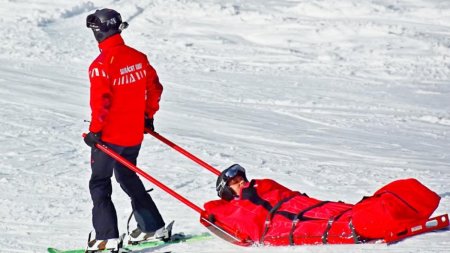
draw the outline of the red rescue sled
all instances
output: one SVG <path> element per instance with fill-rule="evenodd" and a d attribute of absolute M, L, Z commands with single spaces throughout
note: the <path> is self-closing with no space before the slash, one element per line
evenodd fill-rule
<path fill-rule="evenodd" d="M 251 240 L 249 235 L 244 234 L 238 230 L 234 229 L 220 221 L 216 220 L 212 217 L 204 210 L 179 194 L 159 181 L 140 169 L 112 150 L 105 145 L 97 142 L 96 147 L 116 160 L 125 166 L 148 180 L 192 209 L 200 214 L 200 223 L 206 227 L 211 233 L 222 239 L 239 246 L 248 246 L 258 244 L 258 242 Z M 437 230 L 445 229 L 449 227 L 449 221 L 448 214 L 444 214 L 418 223 L 401 231 L 391 231 L 386 234 L 383 241 L 388 244 L 396 242 L 405 238 L 424 233 Z M 220 175 L 220 171 L 211 166 L 164 137 L 157 133 L 146 129 L 149 134 L 171 147 L 216 175 Z"/>

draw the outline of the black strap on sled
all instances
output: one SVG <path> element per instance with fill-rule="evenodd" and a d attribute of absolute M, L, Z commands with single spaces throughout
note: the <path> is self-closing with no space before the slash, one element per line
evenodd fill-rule
<path fill-rule="evenodd" d="M 337 215 L 332 217 L 328 220 L 327 226 L 322 236 L 322 242 L 323 244 L 327 244 L 328 242 L 328 233 L 332 226 L 334 222 L 335 221 L 336 221 L 344 214 L 352 209 L 353 208 L 348 208 Z"/>
<path fill-rule="evenodd" d="M 261 206 L 268 211 L 264 224 L 264 230 L 259 242 L 263 244 L 265 236 L 269 230 L 271 221 L 273 217 L 276 213 L 285 217 L 290 220 L 294 219 L 296 214 L 284 211 L 278 211 L 282 204 L 291 199 L 295 197 L 300 195 L 300 193 L 291 196 L 283 199 L 273 206 L 271 204 L 269 201 L 263 199 L 258 195 L 254 186 L 256 182 L 255 180 L 251 180 L 249 186 L 242 191 L 241 198 L 249 201 L 256 205 Z"/>
<path fill-rule="evenodd" d="M 254 186 L 256 182 L 255 180 L 251 180 L 249 185 L 250 186 L 242 190 L 241 198 L 249 201 L 256 205 L 259 205 L 263 207 L 267 210 L 269 211 L 273 208 L 269 201 L 263 199 L 258 195 Z"/>
<path fill-rule="evenodd" d="M 256 205 L 262 206 L 265 209 L 269 212 L 274 208 L 269 201 L 263 199 L 258 195 L 254 186 L 256 182 L 253 180 L 251 180 L 249 185 L 250 186 L 242 190 L 241 199 L 250 201 L 251 202 Z M 285 211 L 280 211 L 276 213 L 285 217 L 290 220 L 293 220 L 297 214 L 289 212 Z M 295 194 L 293 197 L 301 195 L 307 196 L 306 194 L 298 192 L 295 192 Z"/>
<path fill-rule="evenodd" d="M 270 227 L 271 222 L 273 217 L 282 204 L 297 196 L 298 195 L 294 195 L 289 197 L 288 197 L 281 200 L 274 206 L 269 211 L 266 217 L 264 224 L 264 230 L 260 240 L 261 245 L 264 241 L 265 236 L 268 231 Z"/>
<path fill-rule="evenodd" d="M 331 201 L 322 201 L 305 209 L 299 212 L 295 217 L 292 222 L 291 231 L 290 229 L 289 237 L 289 241 L 290 245 L 294 245 L 294 240 L 293 233 L 295 229 L 298 222 L 298 221 L 305 220 L 305 218 L 303 217 L 305 213 L 313 209 L 324 205 L 330 202 Z"/>
<path fill-rule="evenodd" d="M 353 239 L 355 244 L 361 243 L 360 242 L 359 237 L 355 230 L 355 229 L 352 223 L 352 220 L 350 220 L 349 225 L 350 231 L 351 229 Z"/>
<path fill-rule="evenodd" d="M 333 223 L 334 223 L 335 219 L 335 217 L 332 217 L 328 220 L 327 225 L 327 226 L 322 236 L 322 242 L 323 244 L 327 244 L 328 240 L 328 233 L 331 228 Z"/>

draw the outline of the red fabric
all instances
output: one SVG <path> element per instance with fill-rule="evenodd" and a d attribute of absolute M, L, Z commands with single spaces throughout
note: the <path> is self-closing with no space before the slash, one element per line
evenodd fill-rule
<path fill-rule="evenodd" d="M 92 132 L 102 132 L 102 140 L 106 142 L 122 146 L 132 146 L 140 144 L 143 140 L 144 126 L 144 113 L 152 118 L 159 108 L 159 101 L 163 88 L 159 81 L 157 74 L 153 67 L 149 63 L 146 55 L 130 47 L 126 46 L 120 34 L 116 34 L 105 40 L 98 45 L 102 53 L 93 61 L 89 68 L 90 88 L 91 123 L 89 129 Z"/>
<path fill-rule="evenodd" d="M 361 201 L 353 208 L 353 223 L 358 233 L 362 236 L 369 238 L 383 238 L 389 232 L 400 232 L 420 221 L 427 220 L 438 206 L 441 197 L 426 187 L 418 181 L 414 179 L 396 180 L 395 181 L 381 188 L 371 197 Z"/>
<path fill-rule="evenodd" d="M 373 239 L 384 238 L 386 231 L 409 224 L 403 221 L 416 221 L 428 218 L 437 206 L 439 202 L 439 197 L 417 181 L 413 179 L 396 181 L 382 188 L 372 197 L 367 198 L 356 205 L 348 204 L 341 202 L 327 202 L 320 205 L 321 201 L 290 190 L 274 181 L 268 179 L 254 180 L 253 190 L 251 184 L 242 190 L 240 197 L 229 202 L 222 200 L 216 200 L 205 203 L 204 207 L 206 212 L 217 220 L 229 226 L 232 234 L 242 234 L 248 236 L 252 241 L 272 245 L 290 245 L 289 237 L 292 226 L 292 219 L 287 217 L 286 213 L 296 214 L 316 204 L 316 207 L 304 213 L 303 219 L 296 224 L 293 234 L 294 244 L 316 244 L 323 243 L 323 236 L 332 217 L 334 220 L 327 234 L 327 243 L 338 244 L 355 242 L 354 231 L 359 235 L 359 239 Z M 390 191 L 404 198 L 401 202 L 396 201 L 390 202 L 391 208 L 382 210 L 378 208 L 385 200 L 377 197 L 380 192 Z M 271 220 L 263 241 L 260 241 L 264 233 L 265 227 L 265 221 L 268 216 L 268 209 L 287 197 L 292 197 L 282 204 Z M 420 211 L 420 215 L 416 213 L 407 213 L 409 207 L 405 207 L 404 202 L 412 205 Z M 426 196 L 429 200 L 425 205 L 421 198 Z M 382 220 L 387 216 L 395 217 L 388 220 Z M 264 200 L 270 205 L 262 204 Z M 382 193 L 381 196 L 390 196 Z M 355 226 L 352 232 L 351 226 Z"/>

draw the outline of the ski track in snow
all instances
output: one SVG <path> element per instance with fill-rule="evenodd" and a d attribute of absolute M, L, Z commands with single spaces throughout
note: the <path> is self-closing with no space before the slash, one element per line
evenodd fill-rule
<path fill-rule="evenodd" d="M 157 131 L 220 170 L 234 163 L 243 164 L 252 178 L 272 178 L 287 186 L 321 199 L 340 200 L 354 203 L 390 181 L 414 176 L 443 197 L 436 214 L 450 212 L 450 136 L 450 85 L 450 2 L 443 0 L 364 0 L 303 0 L 191 1 L 160 0 L 146 1 L 103 0 L 78 2 L 46 0 L 0 0 L 1 41 L 0 48 L 0 154 L 0 224 L 0 252 L 44 252 L 49 246 L 67 249 L 83 247 L 90 229 L 89 150 L 81 140 L 81 133 L 87 130 L 89 115 L 87 68 L 98 52 L 94 38 L 84 24 L 87 14 L 104 7 L 116 8 L 131 25 L 123 34 L 127 43 L 147 53 L 165 87 L 160 109 L 155 120 Z M 215 176 L 156 140 L 146 135 L 138 163 L 140 167 L 198 205 L 215 198 Z M 172 245 L 162 249 L 183 252 L 445 252 L 450 250 L 450 231 L 441 231 L 412 238 L 390 246 L 379 244 L 287 247 L 279 248 L 262 247 L 241 248 L 216 239 L 198 243 Z M 205 233 L 197 214 L 159 189 L 151 193 L 167 222 L 176 219 L 175 230 L 190 233 Z M 126 196 L 117 184 L 113 184 L 113 200 L 116 205 L 121 233 L 126 231 L 125 224 L 131 209 Z"/>

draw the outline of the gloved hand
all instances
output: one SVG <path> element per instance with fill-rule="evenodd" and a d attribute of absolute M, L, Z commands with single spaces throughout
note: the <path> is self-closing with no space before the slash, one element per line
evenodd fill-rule
<path fill-rule="evenodd" d="M 256 188 L 252 187 L 254 186 L 249 186 L 249 187 L 242 189 L 241 194 L 242 195 L 241 198 L 244 199 L 248 200 L 254 203 L 261 203 L 262 200 L 257 193 Z"/>
<path fill-rule="evenodd" d="M 154 131 L 154 120 L 153 118 L 149 118 L 146 114 L 144 118 L 145 120 L 144 125 L 146 129 L 151 129 L 149 130 Z"/>
<path fill-rule="evenodd" d="M 84 137 L 84 141 L 88 146 L 93 147 L 95 147 L 95 144 L 101 142 L 101 132 L 96 133 L 90 132 Z"/>

